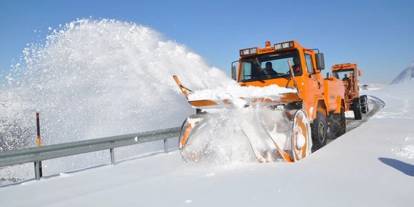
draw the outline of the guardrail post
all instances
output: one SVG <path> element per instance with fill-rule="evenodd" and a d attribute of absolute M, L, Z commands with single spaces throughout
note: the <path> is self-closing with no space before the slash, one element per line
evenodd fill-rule
<path fill-rule="evenodd" d="M 111 164 L 115 164 L 115 159 L 114 148 L 110 148 L 110 154 Z"/>
<path fill-rule="evenodd" d="M 166 153 L 168 153 L 168 145 L 167 147 L 168 142 L 166 141 L 169 141 L 165 138 L 163 141 L 164 151 Z"/>
<path fill-rule="evenodd" d="M 41 161 L 35 161 L 34 164 L 35 178 L 36 180 L 40 180 L 40 179 L 42 176 L 42 170 Z"/>
<path fill-rule="evenodd" d="M 40 117 L 39 112 L 36 112 L 36 137 L 35 142 L 38 147 L 42 146 L 42 141 L 40 133 Z M 39 180 L 42 176 L 42 161 L 40 160 L 34 162 L 35 168 L 35 176 L 36 180 Z"/>

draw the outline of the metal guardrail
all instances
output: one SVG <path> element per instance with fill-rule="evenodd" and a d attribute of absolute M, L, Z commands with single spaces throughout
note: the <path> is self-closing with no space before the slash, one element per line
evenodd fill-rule
<path fill-rule="evenodd" d="M 178 137 L 181 129 L 177 127 L 175 128 L 171 128 L 151 131 L 138 133 L 115 136 L 100 138 L 86 140 L 67 143 L 57 144 L 50 145 L 3 152 L 0 153 L 0 167 L 34 162 L 35 174 L 35 178 L 38 180 L 41 176 L 41 161 L 57 158 L 86 153 L 104 150 L 109 150 L 110 154 L 111 164 L 115 164 L 115 160 L 114 149 L 118 147 L 133 145 L 138 144 L 163 140 L 164 144 L 164 151 L 168 153 L 167 139 Z"/>

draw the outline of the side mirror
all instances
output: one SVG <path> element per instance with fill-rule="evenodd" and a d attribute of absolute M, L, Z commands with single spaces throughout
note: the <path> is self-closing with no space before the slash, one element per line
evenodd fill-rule
<path fill-rule="evenodd" d="M 237 71 L 238 61 L 234 61 L 233 63 L 232 61 L 231 68 L 231 78 L 236 81 L 237 81 L 238 76 Z"/>
<path fill-rule="evenodd" d="M 318 53 L 315 55 L 316 59 L 317 69 L 320 70 L 324 70 L 325 68 L 324 54 L 322 53 Z"/>

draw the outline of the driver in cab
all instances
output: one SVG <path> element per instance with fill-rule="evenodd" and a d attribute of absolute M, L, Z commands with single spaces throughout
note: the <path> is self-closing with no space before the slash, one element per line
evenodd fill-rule
<path fill-rule="evenodd" d="M 278 73 L 274 71 L 272 64 L 272 62 L 266 62 L 265 67 L 263 70 L 261 70 L 260 76 L 269 77 L 273 77 L 278 75 Z"/>

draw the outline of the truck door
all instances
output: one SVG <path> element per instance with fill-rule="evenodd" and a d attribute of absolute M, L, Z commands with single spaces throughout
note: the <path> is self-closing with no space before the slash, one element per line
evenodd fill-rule
<path fill-rule="evenodd" d="M 319 94 L 323 94 L 323 81 L 322 77 L 315 67 L 314 61 L 310 52 L 304 52 L 304 57 L 308 76 L 307 81 L 307 89 L 308 87 L 307 93 L 310 97 L 308 99 L 310 106 L 314 106 L 315 97 L 318 97 L 318 99 L 324 98 Z M 316 113 L 317 108 L 313 109 L 313 113 Z"/>

